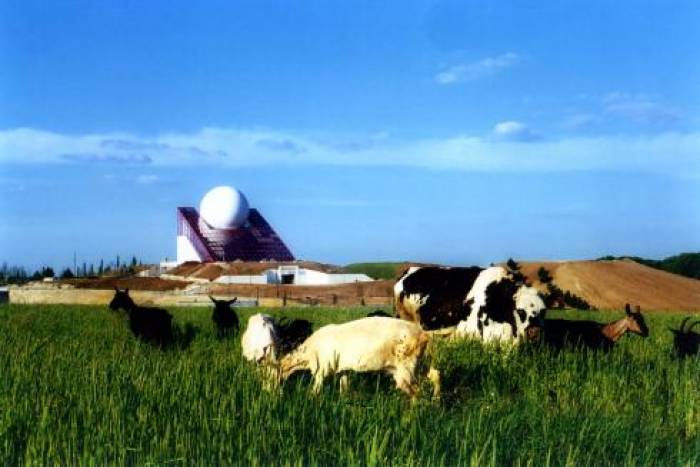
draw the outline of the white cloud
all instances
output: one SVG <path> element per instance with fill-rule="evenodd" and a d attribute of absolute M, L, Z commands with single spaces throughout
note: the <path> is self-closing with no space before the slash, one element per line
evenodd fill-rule
<path fill-rule="evenodd" d="M 504 141 L 519 141 L 523 142 L 528 141 L 534 141 L 539 137 L 523 123 L 518 121 L 504 121 L 496 124 L 493 129 L 492 132 L 493 137 L 497 140 Z"/>
<path fill-rule="evenodd" d="M 322 141 L 307 135 L 282 131 L 232 128 L 206 128 L 190 133 L 166 133 L 149 137 L 120 133 L 65 135 L 34 129 L 13 129 L 0 131 L 0 164 L 102 164 L 111 166 L 129 164 L 150 168 L 144 177 L 156 172 L 158 166 L 199 166 L 222 167 L 301 165 L 394 166 L 488 172 L 549 172 L 579 170 L 606 170 L 662 172 L 675 175 L 700 173 L 700 133 L 663 133 L 650 136 L 627 136 L 571 137 L 557 140 L 522 138 L 529 130 L 521 122 L 501 122 L 488 137 L 457 135 L 449 137 L 400 140 L 389 138 L 348 151 L 334 144 L 328 136 Z M 260 144 L 260 141 L 285 141 L 283 146 Z M 104 143 L 116 139 L 122 141 L 117 145 Z M 283 150 L 288 148 L 303 148 L 302 152 Z M 142 183 L 154 180 L 143 177 Z M 65 157 L 71 154 L 84 156 L 78 157 Z M 497 133 L 507 137 L 494 138 Z"/>
<path fill-rule="evenodd" d="M 473 81 L 496 74 L 513 66 L 521 60 L 520 56 L 514 53 L 510 52 L 494 57 L 488 57 L 474 62 L 453 66 L 437 74 L 434 78 L 437 83 L 443 85 L 447 85 L 465 81 Z"/>

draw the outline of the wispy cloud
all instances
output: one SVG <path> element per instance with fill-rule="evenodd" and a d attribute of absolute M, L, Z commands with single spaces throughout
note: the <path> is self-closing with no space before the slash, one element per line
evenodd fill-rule
<path fill-rule="evenodd" d="M 103 164 L 125 164 L 134 165 L 149 164 L 153 161 L 150 156 L 143 154 L 118 154 L 82 153 L 70 153 L 66 154 L 61 154 L 58 156 L 66 161 L 78 163 Z"/>
<path fill-rule="evenodd" d="M 500 141 L 517 141 L 521 142 L 534 141 L 540 137 L 523 123 L 518 121 L 504 121 L 496 124 L 492 131 L 493 138 Z"/>
<path fill-rule="evenodd" d="M 379 206 L 383 204 L 375 200 L 370 200 L 350 198 L 331 198 L 319 197 L 317 198 L 293 198 L 275 199 L 271 201 L 276 204 L 291 206 L 310 206 L 319 207 L 342 208 L 359 208 Z"/>
<path fill-rule="evenodd" d="M 509 52 L 498 56 L 489 57 L 473 62 L 456 65 L 449 68 L 435 75 L 434 79 L 438 84 L 445 85 L 453 84 L 466 81 L 472 81 L 494 75 L 515 65 L 522 60 L 520 56 L 511 52 Z"/>
<path fill-rule="evenodd" d="M 588 127 L 596 123 L 600 120 L 600 117 L 594 114 L 590 113 L 575 113 L 575 114 L 566 116 L 560 123 L 559 125 L 562 129 L 567 130 L 577 130 Z"/>
<path fill-rule="evenodd" d="M 149 185 L 157 183 L 160 181 L 160 177 L 158 175 L 150 174 L 141 174 L 136 177 L 135 181 L 139 184 L 145 185 Z"/>
<path fill-rule="evenodd" d="M 620 135 L 591 137 L 539 138 L 520 121 L 499 122 L 488 135 L 457 135 L 449 137 L 399 140 L 390 137 L 380 143 L 348 151 L 338 147 L 327 136 L 322 143 L 315 136 L 282 131 L 232 128 L 207 128 L 191 133 L 170 133 L 147 137 L 120 133 L 117 138 L 130 143 L 120 148 L 104 146 L 103 141 L 116 138 L 114 134 L 65 135 L 33 129 L 0 130 L 0 164 L 89 164 L 97 162 L 107 165 L 120 165 L 128 161 L 134 164 L 149 162 L 147 175 L 156 174 L 159 166 L 200 166 L 221 167 L 301 165 L 396 166 L 487 172 L 548 172 L 582 170 L 610 170 L 662 172 L 674 174 L 700 173 L 700 132 L 688 133 L 669 132 L 646 136 L 628 136 Z M 259 144 L 261 140 L 288 141 L 305 150 L 294 153 Z M 65 157 L 72 154 L 81 157 Z"/>
<path fill-rule="evenodd" d="M 603 97 L 602 101 L 604 110 L 607 114 L 626 118 L 641 123 L 662 123 L 675 122 L 681 118 L 681 112 L 677 109 L 661 101 L 653 96 L 644 94 L 632 94 L 617 92 L 612 92 Z"/>
<path fill-rule="evenodd" d="M 288 139 L 278 139 L 266 137 L 256 142 L 256 144 L 262 148 L 267 149 L 274 151 L 278 151 L 292 153 L 292 154 L 304 152 L 304 147 L 292 140 Z"/>

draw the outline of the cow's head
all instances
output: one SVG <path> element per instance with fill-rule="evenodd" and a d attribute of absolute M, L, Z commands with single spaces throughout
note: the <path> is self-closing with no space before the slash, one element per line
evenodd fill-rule
<path fill-rule="evenodd" d="M 529 341 L 539 341 L 544 323 L 544 313 L 546 309 L 545 303 L 538 291 L 533 287 L 525 285 L 520 285 L 517 289 L 514 297 L 515 307 L 515 317 L 519 335 L 523 336 Z"/>

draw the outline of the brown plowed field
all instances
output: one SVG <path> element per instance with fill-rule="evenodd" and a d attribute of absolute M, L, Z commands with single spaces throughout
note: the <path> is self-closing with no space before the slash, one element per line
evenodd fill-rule
<path fill-rule="evenodd" d="M 691 311 L 700 312 L 700 281 L 648 267 L 630 260 L 608 261 L 521 262 L 522 271 L 538 288 L 537 271 L 542 265 L 548 269 L 556 284 L 563 290 L 567 290 L 583 298 L 596 308 L 603 309 L 618 309 L 629 303 L 642 306 L 642 310 L 683 311 Z"/>

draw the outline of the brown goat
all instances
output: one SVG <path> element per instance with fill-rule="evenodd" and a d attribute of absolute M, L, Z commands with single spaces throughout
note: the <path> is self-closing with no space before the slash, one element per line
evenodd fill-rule
<path fill-rule="evenodd" d="M 691 330 L 691 329 L 700 323 L 699 319 L 686 328 L 686 325 L 691 318 L 687 316 L 682 322 L 679 330 L 669 329 L 674 335 L 674 346 L 676 354 L 679 358 L 682 358 L 694 355 L 700 353 L 700 334 Z"/>
<path fill-rule="evenodd" d="M 621 319 L 604 324 L 593 321 L 582 321 L 558 319 L 544 319 L 544 342 L 548 345 L 560 349 L 567 344 L 595 349 L 609 350 L 625 333 L 630 332 L 645 337 L 650 333 L 638 305 L 633 313 L 627 303 L 625 307 L 626 316 Z"/>

